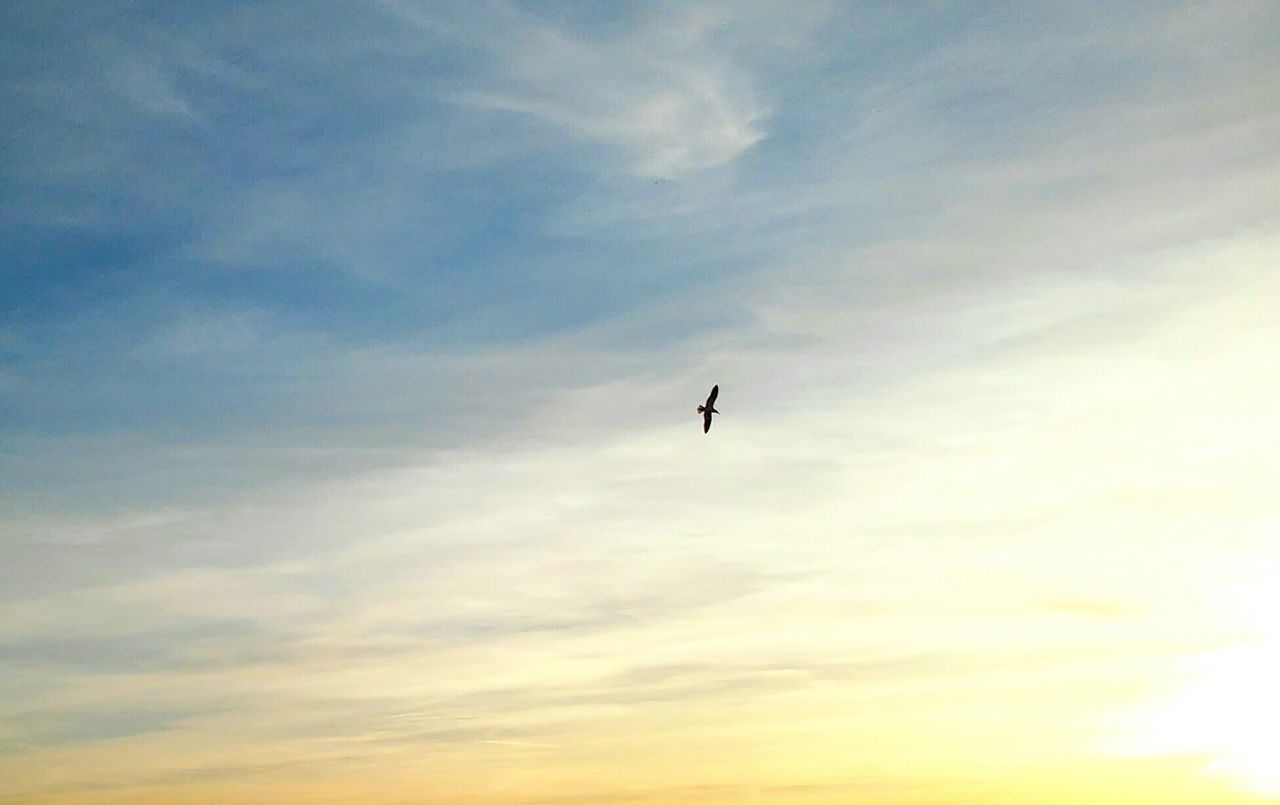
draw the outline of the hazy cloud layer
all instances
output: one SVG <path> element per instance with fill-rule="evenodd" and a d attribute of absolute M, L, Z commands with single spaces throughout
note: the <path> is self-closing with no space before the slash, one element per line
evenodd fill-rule
<path fill-rule="evenodd" d="M 308 15 L 271 5 L 158 11 L 23 2 L 0 13 L 0 149 L 0 797 L 88 800 L 436 797 L 445 800 L 936 801 L 940 791 L 981 802 L 1029 801 L 1049 789 L 1086 801 L 1127 791 L 1193 793 L 1214 801 L 1274 792 L 1265 730 L 1229 731 L 1205 702 L 1244 707 L 1275 655 L 1274 598 L 1280 344 L 1280 113 L 1274 5 L 1034 5 L 988 10 L 782 3 L 437 5 L 405 1 L 332 5 Z M 693 410 L 713 381 L 722 387 L 716 431 L 704 438 Z"/>

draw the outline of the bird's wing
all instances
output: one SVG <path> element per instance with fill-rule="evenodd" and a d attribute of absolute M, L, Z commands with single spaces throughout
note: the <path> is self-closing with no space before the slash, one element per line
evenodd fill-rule
<path fill-rule="evenodd" d="M 713 406 L 715 402 L 718 395 L 718 384 L 714 385 L 711 391 L 707 400 L 706 406 L 709 408 Z"/>
<path fill-rule="evenodd" d="M 704 433 L 708 433 L 711 426 L 712 420 L 712 413 L 709 409 L 704 412 L 703 418 L 704 420 Z"/>

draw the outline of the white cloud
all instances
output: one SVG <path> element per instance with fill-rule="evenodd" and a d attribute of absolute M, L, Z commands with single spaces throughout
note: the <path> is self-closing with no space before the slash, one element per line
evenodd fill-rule
<path fill-rule="evenodd" d="M 459 102 L 475 108 L 524 114 L 564 131 L 571 138 L 615 147 L 626 153 L 630 172 L 643 176 L 672 179 L 731 162 L 765 136 L 762 126 L 768 112 L 757 98 L 748 65 L 740 64 L 711 40 L 727 22 L 715 6 L 702 6 L 682 14 L 658 15 L 640 20 L 624 36 L 586 36 L 503 7 L 491 29 L 461 33 L 411 5 L 392 6 L 417 26 L 438 32 L 442 27 L 466 38 L 481 36 L 494 61 L 490 77 L 453 97 Z"/>
<path fill-rule="evenodd" d="M 119 93 L 141 110 L 154 115 L 190 119 L 194 117 L 194 112 L 190 104 L 179 92 L 171 81 L 158 66 L 135 57 L 123 59 L 112 59 L 112 69 L 113 83 Z"/>
<path fill-rule="evenodd" d="M 52 710 L 103 695 L 199 701 L 215 688 L 235 698 L 230 711 L 174 731 L 194 768 L 217 767 L 209 735 L 303 736 L 360 751 L 377 741 L 445 740 L 436 720 L 471 719 L 452 741 L 583 746 L 585 733 L 640 735 L 637 702 L 714 703 L 718 682 L 787 695 L 798 730 L 845 711 L 873 714 L 877 695 L 892 693 L 895 715 L 962 711 L 957 724 L 995 724 L 1000 713 L 967 718 L 974 701 L 1009 707 L 1008 679 L 1040 692 L 1094 674 L 1085 694 L 1143 683 L 1169 652 L 1216 640 L 1219 626 L 1198 610 L 1206 566 L 1269 547 L 1277 457 L 1277 326 L 1274 234 L 1231 227 L 1262 220 L 1276 199 L 1266 89 L 1224 94 L 1236 115 L 1221 122 L 1199 88 L 1185 103 L 1150 98 L 1152 118 L 1111 97 L 1072 122 L 1038 120 L 1034 137 L 975 155 L 958 139 L 956 158 L 857 184 L 861 161 L 921 132 L 927 98 L 907 97 L 852 136 L 864 149 L 798 179 L 784 167 L 743 189 L 722 174 L 674 184 L 603 179 L 556 235 L 607 234 L 644 221 L 647 236 L 715 234 L 709 255 L 733 255 L 738 231 L 764 231 L 748 250 L 767 251 L 763 270 L 552 338 L 466 350 L 407 343 L 356 346 L 255 313 L 191 312 L 148 348 L 185 364 L 228 358 L 273 381 L 282 415 L 214 446 L 160 447 L 167 457 L 189 454 L 203 484 L 225 466 L 263 481 L 253 494 L 228 495 L 203 508 L 140 507 L 132 515 L 6 519 L 10 602 L 0 605 L 0 628 L 23 647 L 50 631 L 45 661 L 78 639 L 130 635 L 160 666 L 84 686 L 71 676 L 3 683 Z M 651 17 L 614 39 L 511 14 L 494 34 L 495 61 L 455 96 L 475 108 L 534 117 L 565 135 L 619 150 L 631 174 L 685 178 L 733 161 L 762 136 L 767 110 L 743 52 L 719 39 L 728 12 L 703 10 L 696 21 Z M 229 262 L 307 249 L 337 262 L 378 266 L 379 241 L 415 224 L 403 211 L 414 179 L 339 165 L 245 195 L 243 218 L 213 254 Z M 876 208 L 884 229 L 867 237 L 805 216 L 841 213 Z M 692 408 L 717 380 L 725 416 L 703 437 Z M 1074 732 L 1088 716 L 1074 689 L 1069 697 L 1034 696 L 1035 709 L 1064 698 L 1073 712 L 1043 717 Z M 976 63 L 960 56 L 926 64 L 924 83 Z M 745 708 L 711 725 L 760 726 L 768 717 Z M 975 694 L 977 667 L 995 660 L 994 693 Z M 299 749 L 246 740 L 254 759 Z M 436 26 L 474 42 L 485 33 L 454 21 Z M 383 448 L 391 455 L 366 472 L 357 453 Z M 332 452 L 337 480 L 307 479 Z M 621 185 L 667 186 L 673 194 L 621 193 Z M 906 679 L 866 682 L 878 662 Z M 844 734 L 842 764 L 863 746 Z"/>

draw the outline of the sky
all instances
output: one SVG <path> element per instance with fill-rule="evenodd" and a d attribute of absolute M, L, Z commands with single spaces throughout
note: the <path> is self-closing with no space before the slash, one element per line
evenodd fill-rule
<path fill-rule="evenodd" d="M 1280 6 L 1269 2 L 1018 3 L 542 2 L 113 3 L 18 0 L 0 7 L 0 802 L 1242 802 L 1280 801 L 1280 505 L 1280 33 Z M 716 382 L 722 414 L 706 436 L 695 409 Z"/>

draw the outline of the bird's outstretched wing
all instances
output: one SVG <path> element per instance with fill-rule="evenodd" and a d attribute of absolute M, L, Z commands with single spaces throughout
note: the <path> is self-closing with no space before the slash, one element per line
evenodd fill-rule
<path fill-rule="evenodd" d="M 709 408 L 703 413 L 704 425 L 704 433 L 708 433 L 711 426 L 712 420 L 712 413 Z"/>
<path fill-rule="evenodd" d="M 718 384 L 713 386 L 706 403 L 706 407 L 709 408 L 713 407 L 715 402 L 718 395 Z"/>

